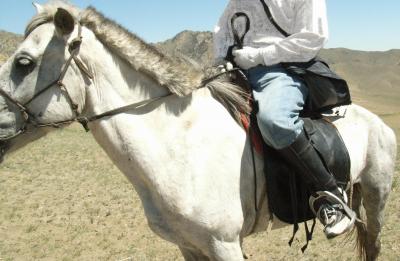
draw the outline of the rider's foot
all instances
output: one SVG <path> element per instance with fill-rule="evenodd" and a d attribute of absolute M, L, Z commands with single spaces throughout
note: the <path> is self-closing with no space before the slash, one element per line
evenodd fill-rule
<path fill-rule="evenodd" d="M 318 218 L 324 226 L 324 232 L 327 238 L 330 239 L 349 231 L 353 227 L 355 220 L 355 214 L 349 217 L 342 209 L 340 205 L 332 205 L 334 206 L 326 205 L 322 205 L 317 213 Z"/>
<path fill-rule="evenodd" d="M 312 196 L 310 199 L 310 207 L 314 212 L 316 216 L 324 226 L 324 232 L 327 238 L 330 239 L 349 231 L 353 226 L 355 222 L 356 216 L 355 212 L 348 207 L 341 199 L 332 193 L 327 191 L 321 191 L 316 193 L 317 195 L 316 197 Z M 315 209 L 319 209 L 316 212 Z"/>

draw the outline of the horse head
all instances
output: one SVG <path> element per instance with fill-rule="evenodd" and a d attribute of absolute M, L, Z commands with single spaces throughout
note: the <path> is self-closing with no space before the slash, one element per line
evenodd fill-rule
<path fill-rule="evenodd" d="M 87 79 L 76 65 L 79 54 L 79 42 L 81 30 L 76 18 L 77 10 L 69 8 L 69 10 L 49 5 L 44 7 L 35 4 L 38 13 L 27 27 L 24 40 L 17 50 L 0 69 L 0 148 L 2 157 L 7 150 L 13 150 L 45 135 L 52 127 L 56 127 L 69 123 L 83 110 L 85 99 L 85 92 L 83 87 L 87 83 Z"/>

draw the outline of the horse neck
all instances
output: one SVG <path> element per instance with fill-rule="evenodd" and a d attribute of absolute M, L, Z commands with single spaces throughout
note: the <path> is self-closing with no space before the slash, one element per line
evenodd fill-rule
<path fill-rule="evenodd" d="M 169 92 L 167 89 L 158 85 L 155 81 L 132 68 L 129 64 L 119 57 L 111 52 L 95 39 L 94 35 L 89 33 L 89 39 L 83 42 L 85 46 L 84 50 L 83 58 L 93 72 L 94 78 L 90 87 L 87 91 L 86 108 L 88 114 L 96 114 L 132 103 L 148 99 L 165 95 Z"/>
<path fill-rule="evenodd" d="M 160 170 L 153 164 L 160 158 L 169 158 L 165 149 L 170 141 L 184 135 L 184 131 L 179 128 L 187 117 L 179 117 L 182 110 L 188 108 L 192 97 L 180 98 L 176 96 L 171 96 L 137 110 L 121 114 L 94 122 L 90 126 L 95 139 L 120 169 L 132 180 L 137 183 L 137 177 L 130 176 L 130 173 L 135 172 L 135 174 L 147 179 L 151 178 L 152 174 Z M 160 86 L 147 76 L 135 70 L 124 61 L 105 48 L 97 41 L 87 43 L 90 47 L 82 56 L 94 75 L 93 84 L 89 86 L 87 92 L 85 114 L 90 115 L 97 114 L 130 104 L 151 98 L 163 96 L 168 93 L 167 89 Z M 172 150 L 179 146 L 177 142 Z"/>

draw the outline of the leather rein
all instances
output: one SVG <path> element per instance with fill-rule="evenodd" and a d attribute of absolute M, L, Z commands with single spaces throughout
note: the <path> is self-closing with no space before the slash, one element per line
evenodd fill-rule
<path fill-rule="evenodd" d="M 112 116 L 131 110 L 139 108 L 169 96 L 173 95 L 173 93 L 149 99 L 117 108 L 100 114 L 88 117 L 80 115 L 78 111 L 78 105 L 74 102 L 63 81 L 66 74 L 73 61 L 75 62 L 82 74 L 86 76 L 91 80 L 93 79 L 93 75 L 79 58 L 78 55 L 82 41 L 82 27 L 80 23 L 78 23 L 78 36 L 70 42 L 68 46 L 70 57 L 65 62 L 62 68 L 62 71 L 57 79 L 38 92 L 30 99 L 26 102 L 22 103 L 15 99 L 9 94 L 2 89 L 0 89 L 0 95 L 19 108 L 20 112 L 23 116 L 24 122 L 22 126 L 15 134 L 4 137 L 0 137 L 0 141 L 8 141 L 13 139 L 26 132 L 29 125 L 33 126 L 35 128 L 41 128 L 48 127 L 59 128 L 64 125 L 70 124 L 74 122 L 79 122 L 88 133 L 89 130 L 88 123 L 98 120 L 102 118 Z M 28 105 L 46 91 L 54 86 L 57 86 L 64 92 L 65 96 L 69 102 L 75 115 L 72 119 L 47 123 L 40 123 L 35 115 L 28 109 Z"/>

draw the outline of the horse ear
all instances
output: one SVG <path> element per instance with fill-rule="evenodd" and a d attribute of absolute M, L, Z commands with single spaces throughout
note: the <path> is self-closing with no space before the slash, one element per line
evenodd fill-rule
<path fill-rule="evenodd" d="M 36 10 L 38 14 L 43 12 L 44 10 L 44 8 L 39 4 L 34 2 L 32 3 Z"/>
<path fill-rule="evenodd" d="M 71 14 L 66 10 L 62 8 L 58 8 L 56 13 L 54 17 L 54 23 L 58 32 L 62 35 L 68 35 L 72 33 L 74 29 L 75 24 L 75 20 Z"/>

